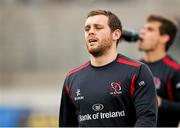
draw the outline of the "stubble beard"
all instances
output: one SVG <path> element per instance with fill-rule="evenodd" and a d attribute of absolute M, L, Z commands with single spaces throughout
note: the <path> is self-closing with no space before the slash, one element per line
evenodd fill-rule
<path fill-rule="evenodd" d="M 111 48 L 112 44 L 112 42 L 110 38 L 107 38 L 105 39 L 100 42 L 97 43 L 99 43 L 97 47 L 92 49 L 91 50 L 87 44 L 87 47 L 88 51 L 92 56 L 97 57 L 104 55 L 108 50 L 109 49 Z"/>

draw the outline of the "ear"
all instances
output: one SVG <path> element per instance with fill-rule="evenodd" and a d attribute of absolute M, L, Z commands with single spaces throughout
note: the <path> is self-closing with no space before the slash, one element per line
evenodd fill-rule
<path fill-rule="evenodd" d="M 165 44 L 170 40 L 170 36 L 166 34 L 165 34 L 161 36 L 161 42 Z"/>
<path fill-rule="evenodd" d="M 113 40 L 117 40 L 120 39 L 121 35 L 121 31 L 118 29 L 116 29 L 112 34 Z"/>

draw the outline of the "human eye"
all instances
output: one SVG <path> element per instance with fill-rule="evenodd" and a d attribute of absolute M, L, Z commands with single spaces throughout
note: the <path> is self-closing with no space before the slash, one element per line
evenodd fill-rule
<path fill-rule="evenodd" d="M 84 29 L 86 32 L 90 30 L 90 27 L 89 26 L 85 26 Z"/>
<path fill-rule="evenodd" d="M 99 25 L 95 27 L 97 28 L 95 29 L 103 29 L 104 27 L 100 25 Z"/>
<path fill-rule="evenodd" d="M 151 27 L 148 27 L 147 29 L 148 31 L 152 31 L 155 30 Z"/>

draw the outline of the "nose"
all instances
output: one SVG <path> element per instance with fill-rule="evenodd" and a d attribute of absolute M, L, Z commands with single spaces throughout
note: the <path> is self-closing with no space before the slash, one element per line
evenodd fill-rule
<path fill-rule="evenodd" d="M 145 33 L 145 29 L 143 27 L 140 31 L 140 35 L 144 35 Z"/>
<path fill-rule="evenodd" d="M 88 35 L 94 35 L 95 33 L 95 29 L 92 27 L 91 27 L 88 32 Z"/>

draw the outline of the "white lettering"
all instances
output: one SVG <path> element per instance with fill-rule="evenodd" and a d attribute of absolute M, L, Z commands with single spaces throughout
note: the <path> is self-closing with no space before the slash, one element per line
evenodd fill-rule
<path fill-rule="evenodd" d="M 114 118 L 116 117 L 116 112 L 112 112 L 112 116 L 111 114 L 112 118 Z"/>
<path fill-rule="evenodd" d="M 115 118 L 125 116 L 125 114 L 124 110 L 122 111 L 118 112 L 120 111 L 114 112 L 102 113 L 101 111 L 100 116 L 101 119 L 108 118 Z"/>
<path fill-rule="evenodd" d="M 94 119 L 98 119 L 99 117 L 99 113 L 95 113 L 97 114 L 93 114 L 92 117 Z"/>
<path fill-rule="evenodd" d="M 110 114 L 112 113 L 108 112 L 110 113 L 105 113 L 105 118 L 110 118 Z"/>
<path fill-rule="evenodd" d="M 78 97 L 74 97 L 75 102 L 77 100 L 83 100 L 84 98 L 84 96 L 80 96 Z"/>
<path fill-rule="evenodd" d="M 80 115 L 79 118 L 80 121 L 92 120 L 91 115 L 89 114 L 85 115 Z"/>
<path fill-rule="evenodd" d="M 109 112 L 105 113 L 101 112 L 100 113 L 98 112 L 99 113 L 89 114 L 83 115 L 79 115 L 79 120 L 82 121 L 94 120 L 98 119 L 102 119 L 115 118 L 126 116 L 125 115 L 124 109 L 123 111 Z"/>

